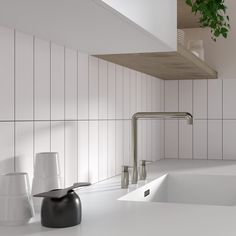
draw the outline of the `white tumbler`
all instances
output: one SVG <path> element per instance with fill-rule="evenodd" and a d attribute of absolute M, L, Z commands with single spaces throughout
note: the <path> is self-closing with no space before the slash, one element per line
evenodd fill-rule
<path fill-rule="evenodd" d="M 34 215 L 34 211 L 31 193 L 28 175 L 27 173 L 20 172 L 18 173 L 9 173 L 4 175 L 0 175 L 0 224 L 2 225 L 15 226 L 27 224 Z"/>
<path fill-rule="evenodd" d="M 62 188 L 62 180 L 61 176 L 59 160 L 59 156 L 57 152 L 44 152 L 42 153 L 37 153 L 35 158 L 34 169 L 34 174 L 32 186 L 32 195 L 47 191 L 54 189 Z M 35 210 L 38 211 L 36 212 L 40 211 L 42 199 L 38 198 L 33 198 Z"/>

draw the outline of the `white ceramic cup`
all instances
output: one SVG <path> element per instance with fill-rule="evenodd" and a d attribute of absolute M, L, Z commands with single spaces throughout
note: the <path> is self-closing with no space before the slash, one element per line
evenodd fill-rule
<path fill-rule="evenodd" d="M 33 195 L 47 191 L 54 189 L 62 188 L 62 180 L 60 170 L 59 160 L 59 156 L 58 153 L 54 152 L 45 152 L 43 153 L 37 153 L 36 155 L 34 167 L 34 174 L 32 186 L 32 195 Z M 36 212 L 40 212 L 41 206 L 42 199 L 38 198 L 33 198 L 34 206 Z"/>
<path fill-rule="evenodd" d="M 35 158 L 34 169 L 34 177 L 40 178 L 44 178 L 61 175 L 60 174 L 59 155 L 57 152 L 43 152 L 41 153 L 37 153 Z"/>
<path fill-rule="evenodd" d="M 13 226 L 22 225 L 28 223 L 30 219 L 34 216 L 34 211 L 31 193 L 30 192 L 30 188 L 29 181 L 27 173 L 8 173 L 10 174 L 1 175 L 0 178 L 0 225 L 6 225 Z"/>

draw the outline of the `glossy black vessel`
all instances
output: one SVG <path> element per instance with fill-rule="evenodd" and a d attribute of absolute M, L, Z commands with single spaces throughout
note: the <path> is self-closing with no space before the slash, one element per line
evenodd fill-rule
<path fill-rule="evenodd" d="M 64 197 L 60 198 L 55 198 L 45 197 L 43 200 L 41 210 L 41 224 L 46 227 L 55 228 L 60 228 L 69 227 L 77 225 L 81 223 L 82 214 L 82 210 L 81 203 L 79 196 L 72 190 L 70 190 Z"/>

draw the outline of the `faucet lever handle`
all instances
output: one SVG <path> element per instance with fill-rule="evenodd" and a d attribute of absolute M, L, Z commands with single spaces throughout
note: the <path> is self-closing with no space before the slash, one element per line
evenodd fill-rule
<path fill-rule="evenodd" d="M 146 180 L 147 175 L 146 164 L 147 163 L 151 163 L 154 161 L 144 160 L 140 160 L 141 163 L 139 176 L 140 178 L 140 180 Z"/>
<path fill-rule="evenodd" d="M 153 163 L 153 161 L 145 160 L 140 160 L 141 164 L 141 166 L 146 166 L 146 163 Z"/>
<path fill-rule="evenodd" d="M 133 167 L 132 166 L 126 165 L 122 165 L 121 170 L 121 188 L 126 189 L 128 188 L 129 184 L 129 169 Z"/>

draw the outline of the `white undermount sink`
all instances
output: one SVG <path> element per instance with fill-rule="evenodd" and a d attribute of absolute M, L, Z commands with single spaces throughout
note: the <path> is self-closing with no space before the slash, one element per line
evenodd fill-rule
<path fill-rule="evenodd" d="M 190 174 L 179 174 L 166 174 L 143 186 L 134 191 L 127 194 L 118 200 L 131 201 L 154 202 L 189 204 L 216 205 L 223 206 L 232 206 L 236 205 L 236 176 L 220 175 L 212 175 Z"/>

